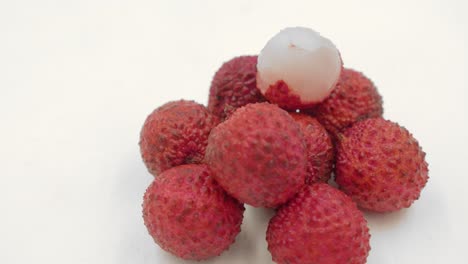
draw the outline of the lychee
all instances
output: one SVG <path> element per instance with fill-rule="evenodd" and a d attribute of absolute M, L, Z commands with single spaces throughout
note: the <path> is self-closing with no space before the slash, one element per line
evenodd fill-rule
<path fill-rule="evenodd" d="M 357 123 L 347 130 L 341 135 L 337 149 L 336 180 L 341 189 L 357 202 L 360 207 L 377 212 L 389 212 L 410 206 L 419 196 L 428 179 L 428 166 L 425 160 L 425 155 L 415 138 L 411 135 L 409 131 L 395 123 L 379 118 L 372 118 Z"/>
<path fill-rule="evenodd" d="M 241 56 L 232 59 L 224 63 L 214 76 L 211 84 L 209 98 L 208 107 L 209 111 L 223 120 L 236 109 L 247 104 L 266 101 L 261 93 L 257 88 L 256 84 L 257 68 L 256 70 L 257 60 L 257 56 Z"/>
<path fill-rule="evenodd" d="M 145 192 L 143 206 L 143 216 L 146 227 L 156 243 L 163 249 L 183 259 L 201 260 L 220 255 L 225 250 L 234 242 L 236 237 L 239 232 L 243 217 L 244 206 L 240 203 L 226 194 L 224 190 L 218 185 L 210 175 L 210 171 L 206 165 L 189 164 L 175 167 L 165 171 L 155 179 Z"/>
<path fill-rule="evenodd" d="M 330 178 L 334 161 L 334 151 L 331 139 L 327 131 L 316 119 L 304 114 L 294 113 L 290 113 L 293 118 L 298 122 L 303 133 L 307 148 L 308 154 L 307 174 L 306 179 L 306 183 L 311 184 L 321 182 L 327 182 Z"/>
<path fill-rule="evenodd" d="M 330 94 L 338 80 L 342 66 L 342 61 L 339 52 L 333 43 L 328 39 L 322 36 L 317 32 L 311 29 L 300 27 L 286 28 L 269 40 L 259 55 L 257 66 L 257 86 L 269 101 L 289 110 L 302 109 L 307 109 L 322 101 Z"/>
<path fill-rule="evenodd" d="M 147 118 L 141 131 L 140 136 L 140 149 L 143 160 L 152 175 L 156 175 L 172 167 L 183 164 L 199 163 L 203 160 L 207 143 L 208 136 L 211 130 L 217 123 L 217 119 L 209 113 L 207 109 L 202 105 L 191 101 L 180 100 L 180 101 L 169 102 L 153 111 Z"/>
<path fill-rule="evenodd" d="M 279 209 L 276 214 L 270 221 L 267 231 L 266 239 L 268 243 L 268 248 L 272 255 L 273 261 L 279 264 L 365 264 L 370 248 L 369 242 L 370 238 L 367 222 L 352 200 L 342 192 L 324 183 L 320 183 L 305 187 L 293 198 Z"/>
<path fill-rule="evenodd" d="M 209 137 L 206 153 L 206 162 L 213 171 L 213 176 L 226 191 L 240 201 L 256 207 L 276 207 L 291 198 L 305 183 L 307 156 L 303 135 L 299 126 L 289 114 L 275 105 L 267 103 L 248 104 L 236 110 L 230 118 L 213 129 Z"/>
<path fill-rule="evenodd" d="M 329 97 L 315 107 L 311 112 L 328 131 L 336 138 L 337 134 L 358 121 L 369 118 L 382 116 L 383 111 L 382 98 L 372 81 L 361 73 L 352 69 L 344 68 L 341 73 L 340 78 L 335 88 Z"/>

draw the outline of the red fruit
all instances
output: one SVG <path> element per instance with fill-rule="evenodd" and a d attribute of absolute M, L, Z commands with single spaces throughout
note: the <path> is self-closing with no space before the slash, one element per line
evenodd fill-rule
<path fill-rule="evenodd" d="M 224 63 L 214 76 L 211 85 L 208 106 L 209 111 L 218 117 L 223 120 L 228 116 L 236 109 L 250 103 L 262 102 L 266 100 L 256 86 L 256 79 L 257 71 L 256 67 L 257 61 L 257 56 L 242 56 L 231 59 L 230 61 Z"/>
<path fill-rule="evenodd" d="M 242 202 L 258 207 L 275 207 L 285 202 L 295 194 L 305 183 L 307 156 L 303 137 L 299 126 L 289 114 L 275 105 L 264 103 L 250 104 L 235 111 L 230 118 L 212 130 L 208 142 L 208 146 L 206 150 L 206 162 L 213 171 L 213 176 L 227 192 Z"/>
<path fill-rule="evenodd" d="M 336 181 L 341 189 L 355 200 L 360 207 L 377 212 L 391 212 L 411 205 L 419 196 L 428 179 L 428 166 L 425 160 L 425 155 L 418 143 L 406 129 L 393 122 L 378 118 L 373 118 L 357 123 L 346 131 L 341 137 L 337 148 Z"/>
<path fill-rule="evenodd" d="M 217 123 L 216 118 L 210 114 L 204 106 L 191 101 L 181 100 L 167 103 L 158 108 L 148 116 L 142 129 L 140 136 L 140 147 L 142 158 L 148 169 L 154 176 L 172 167 L 184 164 L 199 163 L 203 160 L 208 136 L 211 130 Z"/>
<path fill-rule="evenodd" d="M 311 112 L 328 131 L 336 138 L 337 134 L 358 121 L 373 117 L 381 117 L 383 112 L 382 99 L 373 83 L 361 73 L 351 69 L 342 69 L 340 78 L 335 88 L 331 94 L 326 100 L 315 107 Z"/>
<path fill-rule="evenodd" d="M 324 183 L 320 183 L 305 187 L 292 199 L 280 208 L 276 214 L 270 221 L 267 231 L 266 239 L 268 243 L 268 247 L 274 261 L 280 264 L 365 264 L 370 248 L 369 244 L 370 236 L 368 231 L 367 222 L 352 200 L 343 193 Z"/>
<path fill-rule="evenodd" d="M 143 216 L 146 227 L 156 243 L 163 249 L 179 257 L 186 259 L 201 260 L 220 255 L 225 250 L 234 242 L 237 235 L 240 231 L 244 208 L 242 204 L 227 195 L 224 191 L 210 176 L 210 172 L 206 165 L 197 165 L 191 164 L 180 166 L 167 170 L 154 180 L 145 192 L 143 206 Z"/>
<path fill-rule="evenodd" d="M 326 130 L 316 119 L 304 114 L 290 113 L 293 118 L 298 122 L 303 133 L 308 152 L 308 159 L 307 170 L 306 183 L 311 184 L 321 182 L 327 182 L 330 178 L 334 160 L 334 151 L 332 142 L 330 137 Z"/>

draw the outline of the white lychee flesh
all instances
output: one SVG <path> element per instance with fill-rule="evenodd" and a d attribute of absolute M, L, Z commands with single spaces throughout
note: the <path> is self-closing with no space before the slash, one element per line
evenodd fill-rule
<path fill-rule="evenodd" d="M 309 103 L 314 103 L 322 101 L 330 94 L 339 78 L 342 66 L 342 62 L 339 52 L 333 43 L 328 39 L 322 36 L 317 32 L 311 29 L 302 27 L 285 28 L 270 39 L 262 50 L 258 57 L 257 70 L 257 86 L 264 95 L 270 86 L 275 84 L 279 81 L 284 81 L 288 86 L 289 90 L 298 96 L 302 102 Z"/>

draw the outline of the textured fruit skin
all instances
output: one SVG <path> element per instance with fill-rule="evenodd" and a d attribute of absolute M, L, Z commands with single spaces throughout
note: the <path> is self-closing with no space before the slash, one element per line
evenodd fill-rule
<path fill-rule="evenodd" d="M 334 161 L 334 148 L 330 136 L 326 130 L 316 119 L 304 114 L 294 113 L 290 113 L 290 114 L 300 126 L 303 132 L 308 152 L 308 159 L 306 181 L 307 184 L 312 184 L 322 182 L 326 182 L 330 179 Z"/>
<path fill-rule="evenodd" d="M 408 207 L 419 198 L 420 194 L 428 179 L 428 166 L 425 160 L 425 154 L 414 137 L 404 128 L 395 123 L 379 118 L 365 120 L 355 124 L 342 135 L 338 145 L 336 169 L 336 181 L 342 190 L 353 198 L 361 208 L 379 212 L 389 212 Z"/>
<path fill-rule="evenodd" d="M 311 101 L 303 101 L 300 96 L 290 89 L 287 83 L 281 80 L 274 84 L 269 87 L 265 93 L 265 97 L 271 102 L 273 102 L 281 107 L 281 108 L 292 111 L 298 109 L 307 109 L 311 108 L 319 102 Z"/>
<path fill-rule="evenodd" d="M 213 176 L 226 191 L 241 202 L 257 207 L 276 207 L 291 198 L 305 183 L 307 156 L 303 135 L 299 126 L 287 112 L 270 103 L 259 103 L 248 105 L 240 108 L 232 114 L 230 118 L 213 129 L 209 137 L 205 160 L 213 171 Z"/>
<path fill-rule="evenodd" d="M 218 117 L 223 120 L 232 113 L 236 109 L 250 103 L 262 102 L 266 100 L 257 88 L 256 84 L 257 68 L 256 70 L 257 60 L 257 56 L 239 56 L 241 57 L 236 57 L 224 63 L 214 76 L 211 84 L 209 96 L 208 107 L 209 111 Z"/>
<path fill-rule="evenodd" d="M 337 85 L 329 97 L 309 112 L 320 121 L 319 122 L 332 134 L 335 140 L 338 133 L 355 123 L 361 120 L 369 118 L 382 116 L 383 112 L 383 105 L 382 98 L 372 81 L 359 72 L 352 69 L 343 68 Z"/>
<path fill-rule="evenodd" d="M 172 167 L 184 164 L 199 163 L 203 160 L 209 134 L 211 130 L 217 123 L 217 119 L 209 113 L 204 106 L 192 101 L 179 100 L 167 103 L 153 111 L 147 118 L 141 131 L 139 144 L 142 158 L 150 173 L 156 175 Z"/>
<path fill-rule="evenodd" d="M 369 242 L 370 238 L 367 222 L 352 200 L 342 192 L 324 183 L 320 183 L 305 187 L 292 199 L 278 210 L 276 214 L 270 221 L 267 231 L 266 239 L 268 243 L 268 248 L 272 255 L 273 261 L 280 264 L 365 264 L 370 248 Z"/>
<path fill-rule="evenodd" d="M 146 191 L 143 203 L 143 218 L 149 233 L 161 248 L 183 259 L 201 260 L 220 255 L 225 250 L 234 242 L 236 237 L 239 232 L 243 217 L 244 206 L 240 203 L 226 194 L 224 190 L 218 185 L 210 175 L 209 169 L 206 165 L 191 164 L 175 167 L 167 170 L 156 178 Z"/>

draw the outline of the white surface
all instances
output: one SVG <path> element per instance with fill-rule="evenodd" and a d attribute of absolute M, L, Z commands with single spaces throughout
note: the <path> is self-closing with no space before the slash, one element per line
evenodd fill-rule
<path fill-rule="evenodd" d="M 468 25 L 466 1 L 366 1 L 360 2 L 310 1 L 275 4 L 270 1 L 188 1 L 117 1 L 113 0 L 51 1 L 1 0 L 0 5 L 0 213 L 0 264 L 25 263 L 187 263 L 162 252 L 147 234 L 141 216 L 142 194 L 152 179 L 141 162 L 137 143 L 140 129 L 147 114 L 166 101 L 184 98 L 206 103 L 211 77 L 222 62 L 236 55 L 258 53 L 268 39 L 281 28 L 298 25 L 312 27 L 330 38 L 340 49 L 345 65 L 364 71 L 377 84 L 385 102 L 385 116 L 407 127 L 423 145 L 430 167 L 430 180 L 419 201 L 411 209 L 388 215 L 367 215 L 372 235 L 368 264 L 467 263 L 468 238 L 467 159 L 468 110 L 466 105 L 468 82 Z M 263 234 L 268 212 L 248 209 L 245 224 L 236 244 L 226 254 L 205 263 L 271 263 Z"/>

